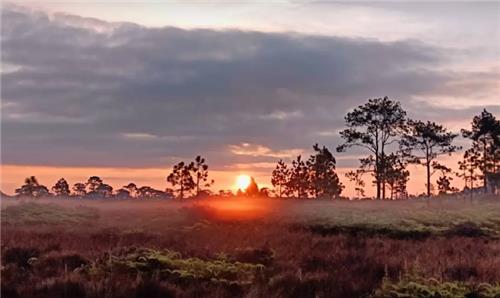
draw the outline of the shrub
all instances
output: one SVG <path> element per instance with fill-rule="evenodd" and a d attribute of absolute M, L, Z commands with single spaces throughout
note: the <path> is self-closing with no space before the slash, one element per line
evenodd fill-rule
<path fill-rule="evenodd" d="M 96 275 L 104 274 L 110 272 L 135 275 L 140 273 L 146 276 L 154 276 L 180 282 L 199 280 L 215 283 L 227 283 L 234 282 L 240 284 L 249 284 L 261 273 L 264 267 L 263 265 L 237 262 L 230 262 L 226 260 L 204 260 L 197 258 L 182 258 L 181 254 L 173 251 L 165 250 L 157 250 L 142 248 L 131 248 L 125 250 L 117 251 L 109 255 L 105 255 L 92 264 L 90 269 L 90 273 Z"/>
<path fill-rule="evenodd" d="M 473 222 L 468 221 L 456 225 L 449 229 L 447 232 L 448 235 L 456 236 L 473 237 L 477 237 L 488 236 L 488 233 L 475 223 Z"/>
<path fill-rule="evenodd" d="M 470 298 L 474 297 L 481 298 L 498 298 L 500 295 L 500 284 L 492 285 L 484 283 L 476 286 L 458 282 L 441 282 L 435 279 L 425 279 L 421 277 L 411 276 L 405 276 L 403 279 L 396 283 L 392 283 L 386 280 L 383 283 L 381 289 L 376 291 L 372 298 L 386 298 L 405 297 L 438 298 Z"/>
<path fill-rule="evenodd" d="M 55 253 L 50 253 L 41 257 L 38 262 L 34 266 L 34 270 L 35 268 L 37 274 L 43 277 L 57 276 L 62 273 L 72 272 L 89 264 L 89 261 L 80 255 L 75 253 L 57 253 L 53 252 Z"/>
<path fill-rule="evenodd" d="M 261 264 L 265 266 L 268 266 L 272 264 L 274 260 L 274 251 L 268 248 L 253 248 L 249 247 L 249 248 L 235 250 L 234 257 L 236 261 L 255 264 Z"/>
<path fill-rule="evenodd" d="M 30 266 L 30 263 L 34 262 L 40 254 L 39 250 L 35 248 L 12 247 L 5 250 L 3 254 L 3 262 L 6 264 L 14 264 L 20 267 L 26 268 Z"/>

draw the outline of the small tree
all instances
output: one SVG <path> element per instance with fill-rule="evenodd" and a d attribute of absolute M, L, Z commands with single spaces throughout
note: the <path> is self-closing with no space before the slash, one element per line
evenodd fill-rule
<path fill-rule="evenodd" d="M 335 171 L 336 167 L 336 161 L 332 153 L 324 146 L 321 149 L 316 143 L 313 147 L 315 154 L 310 156 L 309 160 L 306 163 L 309 173 L 309 188 L 311 193 L 314 198 L 322 197 L 326 197 L 330 198 L 339 196 L 342 191 L 343 187 Z"/>
<path fill-rule="evenodd" d="M 94 192 L 103 184 L 103 180 L 100 177 L 96 176 L 93 176 L 89 177 L 86 183 L 87 192 L 90 193 Z"/>
<path fill-rule="evenodd" d="M 141 199 L 162 199 L 166 197 L 165 193 L 163 191 L 157 190 L 149 186 L 142 186 L 144 187 L 140 187 L 137 191 L 137 197 Z"/>
<path fill-rule="evenodd" d="M 72 189 L 73 189 L 73 192 L 76 196 L 83 197 L 86 195 L 86 185 L 83 183 L 75 183 Z"/>
<path fill-rule="evenodd" d="M 136 184 L 134 183 L 130 183 L 123 187 L 124 190 L 128 191 L 130 197 L 133 198 L 137 198 L 138 196 L 138 189 Z"/>
<path fill-rule="evenodd" d="M 265 187 L 264 187 L 259 190 L 259 196 L 263 198 L 269 198 L 270 196 L 271 190 L 269 188 Z"/>
<path fill-rule="evenodd" d="M 479 153 L 478 151 L 469 149 L 465 151 L 464 155 L 462 160 L 458 162 L 459 168 L 459 172 L 456 173 L 456 175 L 464 180 L 464 190 L 470 189 L 471 193 L 475 186 L 475 182 L 483 178 L 483 176 L 478 171 L 478 165 Z"/>
<path fill-rule="evenodd" d="M 60 178 L 52 188 L 52 190 L 55 194 L 56 196 L 61 197 L 69 197 L 70 193 L 70 190 L 69 185 L 65 179 L 64 178 Z"/>
<path fill-rule="evenodd" d="M 469 156 L 475 156 L 474 165 L 482 172 L 483 186 L 486 190 L 487 182 L 487 176 L 488 174 L 500 172 L 500 120 L 497 120 L 492 114 L 485 110 L 480 115 L 474 117 L 471 126 L 471 130 L 461 130 L 464 137 L 469 138 L 473 141 L 472 148 L 470 150 Z"/>
<path fill-rule="evenodd" d="M 431 177 L 436 170 L 432 167 L 438 157 L 445 154 L 450 155 L 461 148 L 452 144 L 453 140 L 459 135 L 447 131 L 443 126 L 433 122 L 409 121 L 409 132 L 404 135 L 400 143 L 402 149 L 405 153 L 410 163 L 421 165 L 426 168 L 427 188 L 427 196 L 431 197 Z"/>
<path fill-rule="evenodd" d="M 179 195 L 179 198 L 183 199 L 185 194 L 190 192 L 194 189 L 196 185 L 192 176 L 191 175 L 191 166 L 187 165 L 183 162 L 180 162 L 176 165 L 174 165 L 172 172 L 168 175 L 167 180 L 174 188 L 178 187 L 177 191 Z"/>
<path fill-rule="evenodd" d="M 290 179 L 288 183 L 288 187 L 292 193 L 296 193 L 298 198 L 308 198 L 309 182 L 309 174 L 308 167 L 302 159 L 300 155 L 295 159 L 297 160 L 292 161 L 292 167 L 290 173 Z"/>
<path fill-rule="evenodd" d="M 214 180 L 209 180 L 208 177 L 208 166 L 209 165 L 205 164 L 205 159 L 200 156 L 197 156 L 194 162 L 189 165 L 189 166 L 191 170 L 194 174 L 196 187 L 196 195 L 198 196 L 202 190 L 201 187 L 210 187 L 214 182 Z"/>
<path fill-rule="evenodd" d="M 436 183 L 438 187 L 438 192 L 440 195 L 445 194 L 452 193 L 458 191 L 458 189 L 452 186 L 451 183 L 453 179 L 452 177 L 448 176 L 448 174 L 452 172 L 451 169 L 443 165 L 437 164 L 437 162 L 434 166 L 434 168 L 438 170 L 441 174 L 441 175 L 436 182 Z"/>
<path fill-rule="evenodd" d="M 112 197 L 113 193 L 113 187 L 107 184 L 103 183 L 99 185 L 95 191 L 95 192 L 99 198 L 108 198 Z"/>
<path fill-rule="evenodd" d="M 108 198 L 111 197 L 113 192 L 113 188 L 109 185 L 104 183 L 102 179 L 100 177 L 96 176 L 90 176 L 86 183 L 86 187 L 87 191 L 86 196 L 87 198 L 98 199 Z"/>
<path fill-rule="evenodd" d="M 130 192 L 126 189 L 125 188 L 121 188 L 117 190 L 115 196 L 118 199 L 127 199 L 131 198 Z"/>
<path fill-rule="evenodd" d="M 259 189 L 254 177 L 250 177 L 250 182 L 245 191 L 245 195 L 249 197 L 255 197 L 259 196 Z"/>
<path fill-rule="evenodd" d="M 409 179 L 409 172 L 406 168 L 406 164 L 403 158 L 396 154 L 392 153 L 387 156 L 385 165 L 384 174 L 384 179 L 389 187 L 390 191 L 390 200 L 403 198 L 407 196 L 407 183 Z"/>
<path fill-rule="evenodd" d="M 287 194 L 287 196 L 289 192 L 287 188 L 290 178 L 290 172 L 287 166 L 283 160 L 279 160 L 277 165 L 275 169 L 273 170 L 271 179 L 271 183 L 275 189 L 277 194 L 279 198 L 283 198 L 283 194 Z"/>
<path fill-rule="evenodd" d="M 47 187 L 43 185 L 39 184 L 39 183 L 35 176 L 30 176 L 25 179 L 24 184 L 19 188 L 15 190 L 15 193 L 19 196 L 24 197 L 28 197 L 37 198 L 44 197 L 49 195 L 49 191 Z"/>

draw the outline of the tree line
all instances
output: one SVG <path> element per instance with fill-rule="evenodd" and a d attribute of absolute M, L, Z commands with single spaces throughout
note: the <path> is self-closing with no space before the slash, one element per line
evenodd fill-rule
<path fill-rule="evenodd" d="M 359 168 L 346 173 L 346 178 L 353 183 L 356 196 L 360 198 L 365 196 L 366 176 L 369 175 L 376 190 L 376 199 L 399 199 L 408 197 L 407 186 L 410 176 L 408 166 L 412 164 L 419 165 L 426 169 L 425 195 L 429 197 L 436 193 L 432 178 L 437 173 L 436 185 L 438 194 L 447 194 L 459 191 L 451 185 L 454 176 L 463 180 L 463 190 L 471 192 L 481 186 L 485 192 L 495 192 L 499 189 L 500 171 L 500 121 L 492 114 L 486 110 L 472 119 L 471 129 L 463 129 L 458 133 L 451 132 L 440 123 L 410 119 L 400 103 L 386 97 L 371 99 L 366 103 L 355 108 L 345 116 L 346 128 L 339 133 L 344 142 L 335 149 L 339 153 L 357 149 L 356 153 L 368 153 L 359 159 Z M 245 196 L 274 196 L 280 198 L 339 198 L 344 188 L 336 172 L 336 160 L 332 152 L 326 147 L 315 144 L 313 148 L 313 154 L 306 159 L 299 155 L 288 164 L 284 160 L 279 160 L 271 176 L 272 191 L 266 188 L 259 189 L 253 177 L 248 188 L 235 194 L 228 190 L 222 190 L 217 193 L 212 193 L 209 188 L 215 181 L 209 178 L 208 166 L 204 157 L 198 156 L 191 162 L 182 161 L 173 166 L 172 170 L 165 180 L 172 186 L 163 190 L 158 190 L 148 186 L 138 187 L 134 182 L 115 190 L 98 176 L 92 176 L 84 183 L 75 183 L 72 188 L 63 177 L 49 190 L 46 186 L 42 185 L 32 176 L 25 179 L 25 184 L 15 190 L 16 195 L 24 197 L 48 197 L 115 198 L 179 198 L 217 196 L 222 197 Z M 453 143 L 459 135 L 472 141 L 471 147 L 464 151 L 463 157 L 458 163 L 458 172 L 439 162 L 439 156 L 449 155 L 463 149 Z"/>
<path fill-rule="evenodd" d="M 237 196 L 260 197 L 267 197 L 270 193 L 267 188 L 259 188 L 253 177 L 248 187 L 243 190 L 238 190 L 235 194 L 230 190 L 220 190 L 217 194 L 210 191 L 209 187 L 213 185 L 214 180 L 209 178 L 208 166 L 205 159 L 201 156 L 196 156 L 194 160 L 190 162 L 186 162 L 182 161 L 174 165 L 171 171 L 165 179 L 172 186 L 163 190 L 159 190 L 149 186 L 138 186 L 134 183 L 130 183 L 116 190 L 115 191 L 111 185 L 104 183 L 103 179 L 97 176 L 90 176 L 86 182 L 80 182 L 76 183 L 71 187 L 65 178 L 60 178 L 51 189 L 39 183 L 36 177 L 32 176 L 26 178 L 23 185 L 15 191 L 17 197 L 42 198 L 54 197 L 59 198 L 109 199 L 111 198 L 124 199 L 170 199 L 177 198 L 181 199 L 190 198 L 202 198 L 212 196 L 223 198 L 228 198 Z"/>
<path fill-rule="evenodd" d="M 497 192 L 500 175 L 500 121 L 485 109 L 480 115 L 473 117 L 470 130 L 462 129 L 461 135 L 472 140 L 472 147 L 466 150 L 459 164 L 459 172 L 453 173 L 449 167 L 439 162 L 438 158 L 443 155 L 449 155 L 463 148 L 452 143 L 459 134 L 448 131 L 443 125 L 433 122 L 410 119 L 400 103 L 386 98 L 369 99 L 368 102 L 355 108 L 345 116 L 346 128 L 339 133 L 344 142 L 336 148 L 339 153 L 356 148 L 369 154 L 359 159 L 359 168 L 345 175 L 353 183 L 358 197 L 363 197 L 365 184 L 363 177 L 368 173 L 376 190 L 376 199 L 395 199 L 408 197 L 407 184 L 410 174 L 407 168 L 410 163 L 425 167 L 426 174 L 425 193 L 429 198 L 433 193 L 432 177 L 436 172 L 440 175 L 436 182 L 439 195 L 459 191 L 450 185 L 454 174 L 464 180 L 464 190 L 473 191 L 476 186 L 475 181 L 481 180 L 484 191 Z M 299 155 L 289 168 L 281 159 L 272 174 L 272 182 L 278 197 L 287 196 L 295 196 L 303 198 L 314 197 L 338 197 L 343 188 L 335 172 L 335 159 L 327 148 L 314 145 L 315 154 L 305 163 Z"/>

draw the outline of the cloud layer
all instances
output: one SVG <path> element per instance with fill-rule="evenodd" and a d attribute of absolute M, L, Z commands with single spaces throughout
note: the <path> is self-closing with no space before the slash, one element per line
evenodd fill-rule
<path fill-rule="evenodd" d="M 479 96 L 486 98 L 498 91 L 498 72 L 466 73 L 446 68 L 452 51 L 430 46 L 415 40 L 385 42 L 369 39 L 318 36 L 293 33 L 268 33 L 232 30 L 185 30 L 173 27 L 149 28 L 129 23 L 112 23 L 66 15 L 49 15 L 12 7 L 4 7 L 2 23 L 2 158 L 4 164 L 29 164 L 87 166 L 143 167 L 169 165 L 176 160 L 200 154 L 207 156 L 211 164 L 220 169 L 236 164 L 265 163 L 308 149 L 316 141 L 332 147 L 339 143 L 338 134 L 332 133 L 342 128 L 345 112 L 372 97 L 388 96 L 401 101 L 413 114 L 425 119 L 440 110 L 444 120 L 455 120 L 453 115 L 470 119 L 480 108 L 462 107 L 452 115 L 448 111 L 457 107 L 436 106 L 421 98 L 459 98 Z M 493 112 L 499 112 L 499 106 L 490 106 Z"/>

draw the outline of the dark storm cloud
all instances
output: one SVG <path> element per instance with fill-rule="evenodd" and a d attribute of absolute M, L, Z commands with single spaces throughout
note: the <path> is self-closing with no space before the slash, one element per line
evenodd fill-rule
<path fill-rule="evenodd" d="M 297 148 L 309 148 L 313 141 L 335 146 L 339 137 L 324 132 L 339 130 L 343 124 L 343 116 L 350 107 L 360 104 L 368 98 L 387 95 L 404 102 L 415 96 L 443 93 L 442 86 L 455 79 L 456 75 L 430 70 L 445 61 L 444 52 L 415 41 L 384 43 L 373 40 L 236 31 L 186 30 L 175 28 L 148 28 L 128 23 L 112 24 L 90 19 L 60 15 L 54 17 L 7 7 L 3 9 L 2 40 L 4 70 L 2 74 L 2 157 L 5 164 L 93 165 L 102 166 L 157 166 L 200 153 L 208 155 L 213 164 L 221 167 L 228 163 L 263 162 L 276 159 L 272 154 L 257 156 L 231 153 L 230 146 L 246 143 L 261 145 L 279 152 Z"/>

